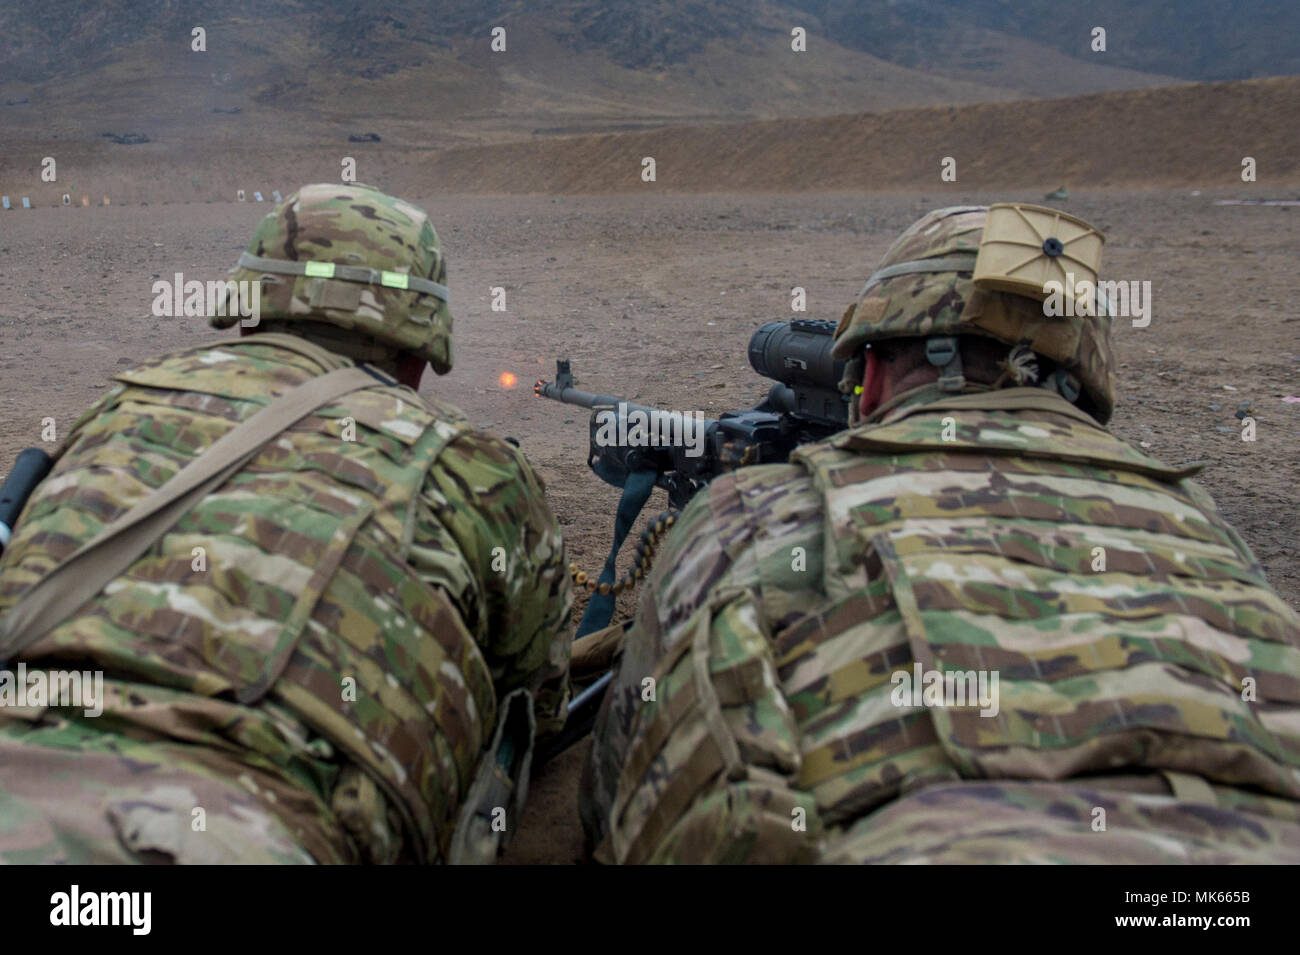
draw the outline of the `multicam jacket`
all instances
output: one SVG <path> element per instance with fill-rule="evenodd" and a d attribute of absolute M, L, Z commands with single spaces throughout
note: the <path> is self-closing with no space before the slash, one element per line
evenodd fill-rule
<path fill-rule="evenodd" d="M 559 634 L 571 598 L 561 536 L 538 479 L 521 453 L 503 440 L 472 428 L 454 408 L 377 381 L 299 421 L 182 519 L 126 573 L 20 656 L 29 667 L 62 660 L 103 669 L 110 685 L 105 722 L 131 737 L 196 741 L 226 758 L 278 766 L 342 815 L 364 858 L 381 861 L 446 859 L 457 813 L 497 723 L 500 702 L 516 688 L 533 692 L 539 730 L 561 726 L 567 697 L 568 642 Z M 164 356 L 117 376 L 117 385 L 76 423 L 53 472 L 35 491 L 0 565 L 0 614 L 33 583 L 239 422 L 300 382 L 349 361 L 293 336 L 265 334 Z"/>
<path fill-rule="evenodd" d="M 870 846 L 846 853 L 843 842 L 853 824 L 905 794 L 960 780 L 1068 780 L 1100 774 L 1171 773 L 1199 779 L 1220 806 L 1300 821 L 1300 620 L 1271 589 L 1251 552 L 1189 476 L 1196 468 L 1171 468 L 1122 442 L 1060 397 L 1035 387 L 951 396 L 929 387 L 907 396 L 885 414 L 795 453 L 790 464 L 742 469 L 715 481 L 683 513 L 651 575 L 597 728 L 584 782 L 583 823 L 601 861 L 808 861 L 868 857 Z M 940 706 L 903 687 L 927 672 L 974 695 L 972 677 L 997 675 L 997 705 L 947 699 Z"/>

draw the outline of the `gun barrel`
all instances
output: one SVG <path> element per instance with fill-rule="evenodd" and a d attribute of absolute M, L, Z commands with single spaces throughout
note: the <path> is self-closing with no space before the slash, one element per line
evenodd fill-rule
<path fill-rule="evenodd" d="M 535 395 L 573 405 L 590 408 L 607 407 L 618 409 L 620 405 L 628 411 L 639 410 L 647 413 L 656 410 L 649 406 L 638 404 L 616 396 L 586 392 L 575 387 L 569 360 L 557 360 L 556 378 L 554 382 L 540 380 L 535 383 L 534 390 Z"/>
<path fill-rule="evenodd" d="M 564 386 L 557 383 L 540 380 L 534 386 L 535 395 L 569 404 L 591 408 L 609 405 L 615 406 L 623 400 L 613 396 L 593 393 L 581 390 L 571 386 Z"/>

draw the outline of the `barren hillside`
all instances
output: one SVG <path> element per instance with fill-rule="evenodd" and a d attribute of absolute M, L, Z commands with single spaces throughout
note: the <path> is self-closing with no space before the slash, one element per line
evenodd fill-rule
<path fill-rule="evenodd" d="M 995 30 L 933 3 L 796 4 L 771 0 L 396 0 L 363 5 L 337 0 L 235 0 L 217 5 L 171 0 L 105 0 L 89 8 L 78 0 L 46 0 L 41 4 L 0 5 L 0 130 L 12 142 L 87 142 L 105 131 L 135 131 L 155 140 L 209 152 L 232 143 L 306 149 L 343 140 L 356 130 L 374 131 L 387 143 L 411 147 L 499 141 L 540 132 L 589 132 L 709 121 L 820 115 L 1106 91 L 1206 78 L 1182 68 L 1163 72 L 1146 67 L 1119 43 L 1114 55 L 1060 47 L 1061 35 L 1034 40 L 1012 21 Z M 792 50 L 794 29 L 805 32 L 803 50 Z"/>
<path fill-rule="evenodd" d="M 260 145 L 231 137 L 211 149 L 167 142 L 125 146 L 109 142 L 21 145 L 0 154 L 0 193 L 30 196 L 36 205 L 55 205 L 64 191 L 121 202 L 230 201 L 237 189 L 286 192 L 301 182 L 339 179 L 342 156 L 356 159 L 356 178 L 408 195 L 851 190 L 932 190 L 936 196 L 968 189 L 1181 186 L 1268 195 L 1300 185 L 1300 135 L 1289 120 L 1300 114 L 1300 76 L 1213 84 L 1194 84 L 1057 99 L 918 109 L 844 116 L 699 125 L 584 136 L 535 136 L 516 142 L 435 150 L 413 145 L 338 142 L 315 147 Z M 40 158 L 52 154 L 59 160 L 59 181 L 39 182 Z M 956 183 L 939 179 L 943 157 L 956 160 Z M 1257 182 L 1242 182 L 1242 158 L 1256 159 Z M 643 158 L 655 158 L 655 182 L 642 181 Z"/>

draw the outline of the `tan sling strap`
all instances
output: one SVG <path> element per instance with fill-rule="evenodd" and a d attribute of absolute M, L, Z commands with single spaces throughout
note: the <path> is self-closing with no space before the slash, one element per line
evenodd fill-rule
<path fill-rule="evenodd" d="M 8 660 L 63 622 L 142 555 L 206 494 L 215 489 L 247 463 L 265 444 L 304 417 L 345 394 L 365 388 L 391 383 L 387 377 L 359 366 L 347 366 L 310 379 L 294 387 L 232 429 L 170 479 L 105 528 L 26 592 L 0 623 L 0 662 Z"/>

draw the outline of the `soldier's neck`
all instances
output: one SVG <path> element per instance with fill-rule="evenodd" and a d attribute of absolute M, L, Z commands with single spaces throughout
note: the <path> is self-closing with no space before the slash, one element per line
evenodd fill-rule
<path fill-rule="evenodd" d="M 880 423 L 896 415 L 903 410 L 916 405 L 933 401 L 949 396 L 954 393 L 943 391 L 936 381 L 931 381 L 892 395 L 888 400 L 882 402 L 862 423 Z M 968 383 L 961 393 L 977 393 L 992 390 L 989 386 L 975 383 Z"/>

